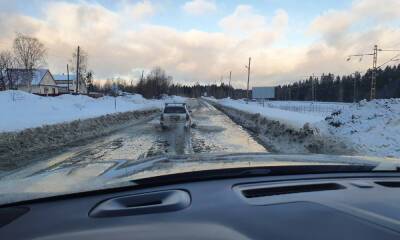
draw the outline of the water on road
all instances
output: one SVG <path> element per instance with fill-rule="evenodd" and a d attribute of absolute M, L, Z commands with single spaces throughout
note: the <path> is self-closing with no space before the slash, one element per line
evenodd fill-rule
<path fill-rule="evenodd" d="M 41 160 L 34 164 L 5 177 L 6 178 L 19 178 L 33 175 L 39 173 L 49 172 L 61 169 L 75 169 L 74 172 L 96 171 L 96 166 L 104 166 L 116 160 L 125 160 L 134 161 L 148 157 L 160 155 L 166 155 L 208 153 L 219 153 L 224 152 L 228 153 L 247 152 L 266 152 L 267 150 L 260 144 L 255 139 L 251 134 L 240 126 L 236 124 L 227 116 L 206 102 L 201 100 L 192 99 L 187 101 L 192 113 L 193 122 L 195 126 L 187 130 L 183 125 L 178 125 L 173 129 L 162 130 L 159 125 L 159 115 L 131 125 L 108 136 L 97 139 L 83 145 L 62 150 L 59 154 L 53 154 L 50 156 L 43 156 Z"/>

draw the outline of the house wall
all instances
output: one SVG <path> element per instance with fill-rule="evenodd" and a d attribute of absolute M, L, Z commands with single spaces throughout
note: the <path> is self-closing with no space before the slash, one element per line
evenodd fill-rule
<path fill-rule="evenodd" d="M 56 86 L 56 83 L 53 78 L 49 72 L 47 72 L 42 79 L 40 83 L 40 85 L 51 85 Z"/>
<path fill-rule="evenodd" d="M 41 85 L 37 87 L 35 85 L 34 89 L 35 87 L 35 91 L 39 91 L 36 93 L 43 95 L 57 95 L 59 94 L 59 90 L 57 86 L 45 86 Z"/>
<path fill-rule="evenodd" d="M 52 76 L 49 72 L 47 72 L 42 79 L 39 86 L 33 86 L 32 91 L 36 91 L 32 93 L 34 93 L 44 95 L 57 95 L 59 94 L 59 90 L 57 86 L 56 87 L 56 83 Z"/>

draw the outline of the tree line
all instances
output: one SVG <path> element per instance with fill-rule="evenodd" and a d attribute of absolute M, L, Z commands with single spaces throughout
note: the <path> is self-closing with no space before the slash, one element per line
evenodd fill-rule
<path fill-rule="evenodd" d="M 280 85 L 275 88 L 276 100 L 319 101 L 346 102 L 358 101 L 370 98 L 371 74 L 371 70 L 368 70 L 365 74 L 357 73 L 341 76 L 336 76 L 331 73 L 323 74 L 318 77 L 310 77 L 307 79 L 284 85 Z M 114 80 L 114 84 L 117 84 L 119 89 L 126 92 L 137 93 L 141 94 L 147 98 L 160 98 L 163 94 L 168 95 L 176 95 L 195 98 L 202 96 L 212 96 L 219 99 L 229 97 L 235 99 L 246 98 L 246 90 L 233 88 L 233 87 L 223 83 L 219 84 L 203 85 L 198 83 L 191 85 L 174 84 L 171 76 L 167 75 L 165 71 L 159 67 L 155 67 L 148 75 L 144 77 L 135 85 L 129 84 L 121 79 Z M 376 98 L 400 98 L 400 64 L 398 65 L 388 66 L 383 69 L 377 69 L 376 86 Z M 98 85 L 94 86 L 96 90 L 107 94 L 111 92 L 112 81 L 108 80 L 103 86 Z M 251 90 L 249 93 L 251 98 Z"/>
<path fill-rule="evenodd" d="M 103 93 L 107 95 L 113 95 L 113 86 L 115 86 L 119 91 L 131 93 L 137 93 L 142 95 L 146 98 L 161 98 L 166 95 L 175 95 L 187 97 L 196 98 L 203 96 L 212 96 L 216 98 L 223 98 L 230 97 L 236 99 L 246 97 L 246 91 L 241 89 L 236 89 L 223 83 L 219 85 L 215 84 L 209 85 L 201 85 L 197 83 L 191 86 L 173 83 L 173 79 L 172 76 L 168 75 L 165 70 L 160 67 L 154 67 L 147 75 L 142 78 L 134 85 L 132 80 L 129 82 L 120 78 L 113 79 L 109 79 L 102 85 L 98 83 L 94 84 L 93 89 L 94 91 Z"/>
<path fill-rule="evenodd" d="M 311 77 L 305 80 L 295 82 L 291 84 L 276 86 L 276 98 L 279 100 L 287 100 L 310 101 L 314 100 L 318 101 L 351 102 L 370 98 L 371 84 L 371 77 L 372 71 L 368 70 L 365 74 L 355 73 L 350 75 L 336 76 L 330 73 L 326 74 L 322 74 L 319 78 L 315 78 Z M 388 66 L 383 69 L 378 69 L 376 79 L 376 98 L 380 99 L 395 98 L 400 98 L 400 65 L 395 65 L 391 66 Z"/>

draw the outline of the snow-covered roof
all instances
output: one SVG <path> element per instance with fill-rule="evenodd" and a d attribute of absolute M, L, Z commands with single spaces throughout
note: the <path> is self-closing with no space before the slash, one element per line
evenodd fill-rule
<path fill-rule="evenodd" d="M 39 85 L 41 81 L 46 74 L 50 70 L 46 69 L 34 69 L 30 71 L 31 70 L 24 69 L 8 69 L 13 79 L 18 85 L 21 84 L 25 84 L 28 79 L 30 79 L 31 83 L 31 85 Z"/>
<path fill-rule="evenodd" d="M 67 80 L 68 80 L 68 75 L 63 73 L 61 74 L 54 74 L 53 77 L 56 81 Z M 76 79 L 76 77 L 74 76 L 77 76 L 73 74 L 69 74 L 69 80 L 71 81 Z"/>
<path fill-rule="evenodd" d="M 68 88 L 68 84 L 62 83 L 57 83 L 57 86 L 60 87 Z M 69 87 L 71 88 L 74 86 L 71 84 L 69 84 Z"/>

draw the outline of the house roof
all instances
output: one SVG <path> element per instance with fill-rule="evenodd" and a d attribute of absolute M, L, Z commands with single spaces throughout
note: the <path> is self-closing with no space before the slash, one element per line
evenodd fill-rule
<path fill-rule="evenodd" d="M 60 81 L 63 80 L 67 81 L 68 79 L 68 75 L 63 73 L 61 74 L 54 74 L 53 77 L 56 81 Z M 69 74 L 69 80 L 72 81 L 76 79 L 75 74 Z"/>
<path fill-rule="evenodd" d="M 22 84 L 26 83 L 26 80 L 29 79 L 31 80 L 31 85 L 39 85 L 41 81 L 46 74 L 46 73 L 50 71 L 47 69 L 33 69 L 32 72 L 32 76 L 30 76 L 30 71 L 26 69 L 8 69 L 8 70 L 10 73 L 12 78 L 14 79 L 17 84 Z"/>

